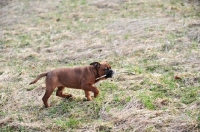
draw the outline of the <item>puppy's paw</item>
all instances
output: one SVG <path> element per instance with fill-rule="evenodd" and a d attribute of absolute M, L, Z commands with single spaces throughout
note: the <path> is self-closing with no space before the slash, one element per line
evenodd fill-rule
<path fill-rule="evenodd" d="M 70 94 L 68 94 L 68 96 L 67 94 L 65 98 L 70 99 L 68 98 L 72 98 L 74 97 Z"/>
<path fill-rule="evenodd" d="M 86 101 L 91 101 L 93 99 L 91 97 L 87 97 L 82 100 Z"/>
<path fill-rule="evenodd" d="M 83 98 L 83 101 L 88 101 L 87 98 Z"/>

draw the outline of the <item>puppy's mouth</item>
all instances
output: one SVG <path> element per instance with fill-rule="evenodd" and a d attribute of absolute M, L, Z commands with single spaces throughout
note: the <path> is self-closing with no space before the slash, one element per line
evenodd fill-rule
<path fill-rule="evenodd" d="M 108 69 L 105 73 L 106 77 L 105 75 L 105 78 L 112 78 L 112 77 L 114 73 L 115 72 L 111 69 Z"/>
<path fill-rule="evenodd" d="M 115 72 L 111 69 L 107 69 L 109 70 L 106 70 L 105 75 L 101 76 L 95 79 L 98 80 L 102 78 L 107 78 L 105 79 L 109 78 L 113 78 L 112 77 L 114 73 Z"/>

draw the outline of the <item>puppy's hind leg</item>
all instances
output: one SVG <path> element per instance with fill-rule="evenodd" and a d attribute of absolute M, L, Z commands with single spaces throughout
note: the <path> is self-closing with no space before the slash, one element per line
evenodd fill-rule
<path fill-rule="evenodd" d="M 73 96 L 70 94 L 63 94 L 64 87 L 62 85 L 60 88 L 59 86 L 56 93 L 56 97 L 57 96 L 64 98 L 69 98 Z"/>
<path fill-rule="evenodd" d="M 46 108 L 50 107 L 50 105 L 48 103 L 48 99 L 51 95 L 53 93 L 54 89 L 53 87 L 46 86 L 46 91 L 42 99 L 44 104 Z"/>
<path fill-rule="evenodd" d="M 55 85 L 54 86 L 55 82 L 54 83 L 52 78 L 52 80 L 48 78 L 48 77 L 47 75 L 46 82 L 46 90 L 44 95 L 42 99 L 44 104 L 46 108 L 50 107 L 50 105 L 48 103 L 48 98 L 50 97 L 54 90 L 56 86 Z"/>

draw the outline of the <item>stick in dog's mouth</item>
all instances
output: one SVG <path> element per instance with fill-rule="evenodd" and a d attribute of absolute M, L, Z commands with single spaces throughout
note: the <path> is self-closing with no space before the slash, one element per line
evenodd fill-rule
<path fill-rule="evenodd" d="M 102 76 L 95 79 L 98 80 L 107 76 L 105 75 Z"/>

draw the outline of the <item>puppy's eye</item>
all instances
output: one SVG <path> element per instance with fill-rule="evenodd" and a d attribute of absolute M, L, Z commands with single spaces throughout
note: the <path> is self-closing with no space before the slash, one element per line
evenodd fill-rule
<path fill-rule="evenodd" d="M 107 67 L 103 70 L 108 70 L 108 67 Z"/>

